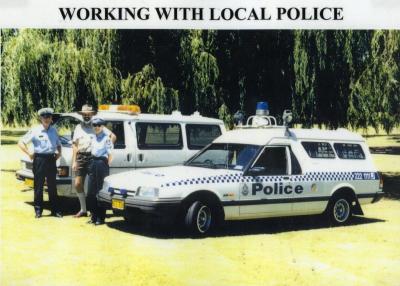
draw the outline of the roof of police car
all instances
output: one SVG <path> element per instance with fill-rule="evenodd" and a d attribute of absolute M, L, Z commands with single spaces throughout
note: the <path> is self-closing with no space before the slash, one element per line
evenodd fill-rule
<path fill-rule="evenodd" d="M 290 129 L 291 137 L 286 136 L 286 128 L 282 126 L 283 127 L 263 128 L 241 128 L 226 132 L 215 140 L 214 143 L 232 143 L 245 144 L 264 145 L 268 143 L 271 139 L 276 138 L 288 139 L 292 138 L 296 140 L 315 140 L 330 141 L 332 140 L 345 142 L 350 141 L 365 141 L 359 134 L 343 129 L 332 130 L 310 129 Z"/>
<path fill-rule="evenodd" d="M 158 122 L 161 121 L 168 121 L 190 123 L 209 123 L 222 124 L 223 122 L 222 120 L 206 117 L 198 115 L 181 115 L 180 113 L 166 114 L 146 114 L 148 113 L 133 114 L 118 112 L 99 111 L 95 116 L 100 117 L 107 121 L 112 120 L 133 120 L 138 121 L 143 120 L 151 122 L 153 120 Z M 79 114 L 75 112 L 73 113 L 64 113 L 63 116 L 72 116 L 79 119 L 83 117 Z"/>

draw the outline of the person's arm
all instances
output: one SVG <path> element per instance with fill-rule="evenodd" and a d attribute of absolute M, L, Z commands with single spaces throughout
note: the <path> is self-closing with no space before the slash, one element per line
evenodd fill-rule
<path fill-rule="evenodd" d="M 114 145 L 115 143 L 117 138 L 115 134 L 114 133 L 110 131 L 110 135 L 109 135 L 111 140 Z"/>
<path fill-rule="evenodd" d="M 108 135 L 111 140 L 111 141 L 114 145 L 117 139 L 117 136 L 109 129 L 106 127 L 103 128 L 103 129 L 106 134 Z"/>
<path fill-rule="evenodd" d="M 108 154 L 108 165 L 110 165 L 112 161 L 113 158 L 111 154 Z"/>
<path fill-rule="evenodd" d="M 27 144 L 32 141 L 33 135 L 33 134 L 32 130 L 30 130 L 19 140 L 18 144 L 19 148 L 26 154 L 28 155 L 31 160 L 33 160 L 34 154 L 29 152 L 29 150 Z"/>
<path fill-rule="evenodd" d="M 56 130 L 57 136 L 57 140 L 56 145 L 57 143 L 57 152 L 55 156 L 55 159 L 58 160 L 61 156 L 62 154 L 61 141 L 57 131 Z"/>
<path fill-rule="evenodd" d="M 108 156 L 107 159 L 108 157 L 108 165 L 110 165 L 113 158 L 112 155 L 113 144 L 113 143 L 110 139 L 112 138 L 106 140 L 106 148 Z"/>
<path fill-rule="evenodd" d="M 26 154 L 28 155 L 31 160 L 33 160 L 34 154 L 29 152 L 29 150 L 27 144 L 26 144 L 20 140 L 18 143 L 19 148 Z"/>

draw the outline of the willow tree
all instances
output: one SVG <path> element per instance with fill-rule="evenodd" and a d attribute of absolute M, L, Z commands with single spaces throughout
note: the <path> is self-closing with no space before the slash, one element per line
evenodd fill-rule
<path fill-rule="evenodd" d="M 211 115 L 216 115 L 219 102 L 217 95 L 217 91 L 216 82 L 219 75 L 217 60 L 213 54 L 215 36 L 213 31 L 190 30 L 182 32 L 180 44 L 180 53 L 179 58 L 181 65 L 181 72 L 183 95 L 183 107 L 190 112 L 194 110 L 197 110 L 204 114 Z"/>
<path fill-rule="evenodd" d="M 390 132 L 400 121 L 400 35 L 399 31 L 374 31 L 370 43 L 370 54 L 365 68 L 358 78 L 353 82 L 349 102 L 349 116 L 354 127 L 359 127 L 366 128 L 370 125 L 377 130 L 382 126 L 386 132 Z"/>
<path fill-rule="evenodd" d="M 156 76 L 156 72 L 153 65 L 149 64 L 144 66 L 142 70 L 133 76 L 128 74 L 127 78 L 121 80 L 121 91 L 122 103 L 127 104 L 138 104 L 144 112 L 163 114 L 179 108 L 179 99 L 178 92 L 174 89 L 165 87 L 161 78 Z"/>
<path fill-rule="evenodd" d="M 36 111 L 44 106 L 54 107 L 56 111 L 65 112 L 78 108 L 85 102 L 96 104 L 116 95 L 118 86 L 116 74 L 113 64 L 115 53 L 115 32 L 111 30 L 29 30 L 16 30 L 2 42 L 2 81 L 1 85 L 2 97 L 2 121 L 9 124 L 18 123 L 26 123 L 33 118 Z M 10 32 L 2 30 L 2 35 Z"/>

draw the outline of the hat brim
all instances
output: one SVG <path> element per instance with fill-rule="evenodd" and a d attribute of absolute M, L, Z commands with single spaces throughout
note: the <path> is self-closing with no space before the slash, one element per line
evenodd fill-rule
<path fill-rule="evenodd" d="M 90 114 L 88 113 L 92 114 L 96 114 L 98 112 L 94 111 L 78 111 L 77 113 L 81 115 L 86 114 Z"/>
<path fill-rule="evenodd" d="M 44 114 L 40 114 L 39 117 L 49 116 L 53 116 L 53 113 L 42 113 Z"/>

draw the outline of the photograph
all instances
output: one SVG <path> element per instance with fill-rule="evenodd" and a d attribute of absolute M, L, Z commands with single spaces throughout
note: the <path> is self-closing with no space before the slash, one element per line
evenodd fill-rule
<path fill-rule="evenodd" d="M 0 82 L 1 88 L 0 285 L 244 285 L 400 285 L 400 30 L 388 29 L 301 29 L 240 29 L 227 23 L 224 29 L 107 29 L 1 28 Z"/>

